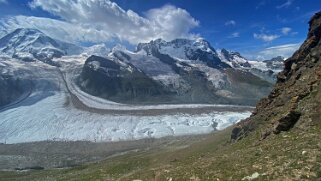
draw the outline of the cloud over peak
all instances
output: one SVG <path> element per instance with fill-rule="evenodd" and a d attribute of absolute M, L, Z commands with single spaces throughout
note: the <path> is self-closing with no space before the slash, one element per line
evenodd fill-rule
<path fill-rule="evenodd" d="M 20 27 L 31 27 L 36 28 L 54 37 L 60 37 L 62 33 L 66 33 L 66 39 L 78 42 L 106 42 L 115 39 L 122 41 L 127 41 L 132 44 L 149 41 L 154 39 L 161 38 L 166 40 L 170 40 L 176 38 L 192 38 L 197 35 L 192 34 L 191 30 L 199 25 L 199 21 L 195 20 L 186 10 L 169 5 L 147 11 L 143 17 L 131 10 L 125 10 L 110 0 L 74 0 L 70 1 L 60 0 L 34 0 L 28 4 L 32 8 L 40 8 L 60 18 L 61 20 L 37 17 L 17 16 L 1 20 L 2 27 L 9 29 Z M 55 24 L 64 25 L 60 31 L 56 32 Z"/>
<path fill-rule="evenodd" d="M 278 56 L 281 56 L 287 58 L 291 56 L 296 50 L 298 50 L 301 44 L 302 43 L 295 43 L 293 44 L 286 44 L 270 47 L 266 48 L 258 53 L 259 56 L 262 57 L 266 58 L 270 58 Z"/>

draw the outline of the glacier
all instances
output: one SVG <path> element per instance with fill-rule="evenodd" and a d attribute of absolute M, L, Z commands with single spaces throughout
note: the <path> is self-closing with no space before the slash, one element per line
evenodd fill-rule
<path fill-rule="evenodd" d="M 72 56 L 54 60 L 62 62 L 62 67 L 58 68 L 41 62 L 30 63 L 16 60 L 2 60 L 1 63 L 6 65 L 1 72 L 5 73 L 12 72 L 22 77 L 28 77 L 35 81 L 35 85 L 30 95 L 17 103 L 0 109 L 0 143 L 12 144 L 15 143 L 32 142 L 49 140 L 68 141 L 83 141 L 104 142 L 128 140 L 134 140 L 146 138 L 158 138 L 168 136 L 173 136 L 210 133 L 224 128 L 250 116 L 251 112 L 249 107 L 245 107 L 239 111 L 231 109 L 234 106 L 193 104 L 189 105 L 150 105 L 146 106 L 142 105 L 137 106 L 121 104 L 95 97 L 82 92 L 73 82 L 73 71 L 83 64 L 86 57 L 82 56 Z M 91 109 L 109 110 L 109 113 L 88 111 L 76 107 L 70 99 L 71 95 L 76 96 L 78 100 Z M 168 113 L 154 114 L 143 114 L 152 110 L 168 110 Z M 193 110 L 201 110 L 197 114 L 187 111 L 178 111 L 183 108 Z M 121 114 L 117 113 L 117 110 L 123 110 L 128 112 Z M 226 111 L 217 110 L 216 107 L 225 108 Z M 203 107 L 212 108 L 205 111 L 201 111 Z M 140 115 L 130 111 L 141 111 Z M 25 74 L 24 69 L 29 70 L 29 72 Z"/>

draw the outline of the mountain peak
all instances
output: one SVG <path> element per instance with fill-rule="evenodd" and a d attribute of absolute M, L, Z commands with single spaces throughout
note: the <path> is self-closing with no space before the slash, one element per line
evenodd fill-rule
<path fill-rule="evenodd" d="M 162 39 L 158 39 L 151 41 L 148 43 L 141 43 L 137 45 L 136 51 L 141 51 L 139 50 L 143 49 L 147 52 L 150 53 L 152 49 L 157 49 L 160 53 L 167 54 L 174 57 L 182 59 L 189 59 L 194 60 L 193 53 L 198 52 L 207 52 L 208 54 L 217 55 L 215 49 L 211 46 L 209 42 L 202 38 L 194 39 L 195 40 L 180 38 L 175 39 L 170 41 L 166 41 Z"/>
<path fill-rule="evenodd" d="M 112 49 L 112 52 L 119 51 L 127 51 L 127 48 L 124 46 L 120 44 L 116 44 Z"/>
<path fill-rule="evenodd" d="M 222 50 L 221 48 L 221 53 L 223 53 L 225 55 L 233 55 L 237 56 L 241 58 L 244 58 L 239 52 L 233 51 L 228 50 L 223 48 Z"/>
<path fill-rule="evenodd" d="M 52 63 L 51 60 L 56 57 L 60 57 L 66 55 L 78 54 L 84 50 L 82 48 L 72 44 L 59 41 L 52 38 L 48 36 L 42 32 L 36 29 L 28 28 L 18 28 L 0 39 L 0 52 L 1 56 L 11 57 L 27 61 L 33 61 L 38 60 L 43 61 L 48 63 Z"/>
<path fill-rule="evenodd" d="M 39 33 L 44 34 L 44 33 L 37 29 L 31 28 L 18 28 L 14 30 L 13 33 L 17 33 L 32 34 Z"/>
<path fill-rule="evenodd" d="M 246 58 L 243 57 L 239 52 L 235 52 L 224 49 L 220 49 L 222 50 L 218 53 L 218 55 L 222 61 L 226 63 L 232 67 L 237 68 L 250 68 L 251 66 Z"/>
<path fill-rule="evenodd" d="M 20 28 L 16 29 L 4 37 L 7 37 L 9 39 L 15 37 L 19 38 L 20 37 L 33 37 L 35 38 L 43 36 L 43 37 L 46 36 L 44 33 L 37 29 L 29 28 Z"/>

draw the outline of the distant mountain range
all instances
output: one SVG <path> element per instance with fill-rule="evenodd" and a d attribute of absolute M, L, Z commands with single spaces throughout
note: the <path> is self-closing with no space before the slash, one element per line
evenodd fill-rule
<path fill-rule="evenodd" d="M 17 29 L 0 39 L 0 56 L 30 62 L 41 61 L 50 65 L 59 67 L 61 63 L 58 58 L 69 56 L 77 56 L 88 57 L 77 77 L 76 83 L 82 90 L 93 95 L 114 101 L 137 104 L 176 103 L 214 103 L 254 105 L 258 99 L 268 94 L 271 89 L 277 74 L 283 67 L 283 58 L 279 57 L 264 61 L 256 61 L 248 60 L 236 52 L 228 51 L 224 49 L 217 51 L 204 39 L 189 40 L 185 39 L 176 39 L 169 42 L 159 39 L 146 43 L 138 44 L 135 51 L 130 51 L 119 45 L 111 49 L 102 44 L 89 47 L 83 47 L 53 39 L 36 29 Z M 0 79 L 4 85 L 4 80 Z"/>

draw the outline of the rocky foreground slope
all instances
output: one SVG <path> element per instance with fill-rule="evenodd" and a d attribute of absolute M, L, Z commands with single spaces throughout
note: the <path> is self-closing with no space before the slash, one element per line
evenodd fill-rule
<path fill-rule="evenodd" d="M 321 12 L 319 12 L 309 22 L 310 26 L 307 38 L 298 51 L 295 52 L 294 55 L 285 61 L 285 68 L 278 76 L 277 82 L 274 88 L 268 97 L 262 100 L 258 103 L 255 111 L 251 117 L 239 123 L 233 130 L 231 138 L 234 140 L 239 140 L 254 130 L 261 129 L 261 140 L 272 134 L 277 134 L 283 131 L 287 131 L 293 128 L 306 130 L 312 125 L 320 123 L 321 115 L 321 48 Z"/>

